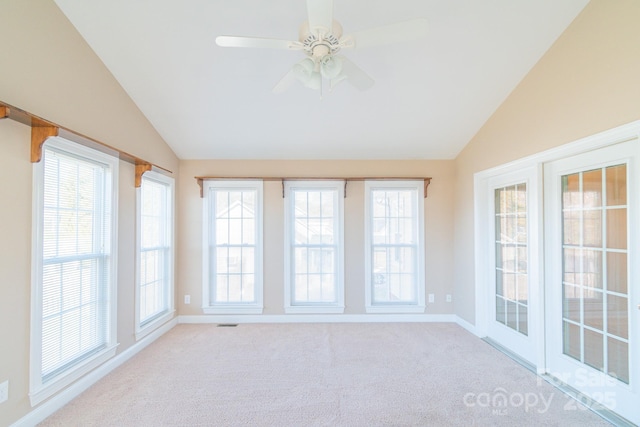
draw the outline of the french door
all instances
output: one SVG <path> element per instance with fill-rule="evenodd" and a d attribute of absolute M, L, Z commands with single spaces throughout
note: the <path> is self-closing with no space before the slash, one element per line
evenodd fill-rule
<path fill-rule="evenodd" d="M 535 311 L 538 307 L 537 296 L 538 270 L 536 253 L 538 249 L 537 242 L 537 208 L 534 195 L 537 191 L 534 167 L 492 178 L 488 183 L 489 243 L 488 252 L 489 275 L 488 279 L 491 287 L 487 303 L 488 311 L 487 336 L 533 365 L 537 365 L 536 346 L 537 327 Z"/>
<path fill-rule="evenodd" d="M 544 170 L 545 260 L 545 327 L 546 369 L 551 375 L 582 393 L 583 397 L 614 411 L 636 424 L 640 424 L 640 347 L 639 331 L 640 275 L 640 222 L 637 153 L 640 148 L 636 139 L 545 164 Z"/>

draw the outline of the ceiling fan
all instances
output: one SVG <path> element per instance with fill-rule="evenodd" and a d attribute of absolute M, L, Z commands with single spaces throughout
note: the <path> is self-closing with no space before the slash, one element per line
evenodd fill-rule
<path fill-rule="evenodd" d="M 308 20 L 300 26 L 298 41 L 255 37 L 233 36 L 218 36 L 215 44 L 224 47 L 268 48 L 302 51 L 307 56 L 295 65 L 273 89 L 274 94 L 284 92 L 296 81 L 300 81 L 304 86 L 322 92 L 323 80 L 328 80 L 330 89 L 345 80 L 360 90 L 366 90 L 374 84 L 374 80 L 365 72 L 344 56 L 338 54 L 342 49 L 380 46 L 417 39 L 425 36 L 427 31 L 427 20 L 422 18 L 409 20 L 344 35 L 340 23 L 333 19 L 333 0 L 306 0 Z"/>

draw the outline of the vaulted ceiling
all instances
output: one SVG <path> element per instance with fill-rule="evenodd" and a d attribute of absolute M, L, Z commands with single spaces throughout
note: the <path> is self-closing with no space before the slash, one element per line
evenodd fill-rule
<path fill-rule="evenodd" d="M 335 0 L 334 15 L 347 33 L 419 17 L 429 20 L 429 33 L 425 39 L 387 46 L 342 52 L 374 79 L 376 85 L 363 92 L 344 82 L 321 95 L 297 83 L 283 94 L 275 94 L 270 90 L 304 55 L 298 51 L 226 48 L 215 45 L 217 35 L 242 35 L 297 40 L 299 25 L 307 19 L 305 0 L 136 0 L 54 0 L 144 114 L 181 159 L 453 159 L 589 1 L 585 0 Z"/>

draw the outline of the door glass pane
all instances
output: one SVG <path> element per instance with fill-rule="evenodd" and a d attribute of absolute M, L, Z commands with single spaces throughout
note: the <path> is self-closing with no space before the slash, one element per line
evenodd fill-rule
<path fill-rule="evenodd" d="M 496 320 L 514 330 L 526 335 L 528 334 L 528 320 L 527 316 L 528 294 L 528 240 L 526 183 L 495 189 L 495 247 L 495 264 Z"/>
<path fill-rule="evenodd" d="M 578 325 L 565 321 L 563 323 L 563 342 L 564 354 L 565 354 L 578 360 L 580 360 L 581 350 L 580 328 Z"/>
<path fill-rule="evenodd" d="M 528 333 L 528 320 L 527 322 L 528 317 L 527 316 L 528 310 L 527 306 L 522 304 L 518 304 L 518 330 L 522 332 L 523 334 L 527 335 Z"/>
<path fill-rule="evenodd" d="M 585 328 L 584 333 L 584 344 L 585 348 L 584 350 L 585 358 L 584 363 L 602 371 L 604 367 L 603 344 L 603 334 Z"/>
<path fill-rule="evenodd" d="M 609 291 L 625 294 L 627 293 L 627 258 L 626 253 L 612 252 L 607 252 L 607 282 Z"/>
<path fill-rule="evenodd" d="M 627 256 L 627 224 L 626 165 L 620 165 L 562 176 L 563 308 L 563 346 L 565 354 L 585 364 L 628 383 L 629 379 L 628 333 Z"/>
<path fill-rule="evenodd" d="M 602 274 L 603 270 L 602 263 L 602 250 L 591 250 L 586 249 L 582 251 L 582 266 L 583 270 L 581 276 L 582 284 L 589 288 L 602 289 L 602 282 L 603 278 Z"/>
<path fill-rule="evenodd" d="M 506 309 L 505 304 L 506 306 L 505 300 L 499 296 L 497 296 L 496 299 L 496 320 L 501 323 L 505 324 L 506 322 Z"/>
<path fill-rule="evenodd" d="M 584 324 L 599 331 L 603 331 L 603 313 L 604 309 L 602 292 L 587 289 L 583 289 L 584 296 L 583 300 L 584 320 Z"/>
<path fill-rule="evenodd" d="M 584 246 L 597 247 L 602 247 L 602 209 L 596 210 L 585 210 L 583 213 L 583 223 L 582 227 L 583 231 L 583 242 Z"/>
<path fill-rule="evenodd" d="M 513 302 L 508 300 L 507 303 L 507 326 L 515 330 L 517 330 L 517 317 L 516 309 L 517 305 Z"/>
<path fill-rule="evenodd" d="M 622 165 L 614 166 L 606 168 L 606 194 L 607 206 L 622 206 L 627 204 L 626 189 L 626 165 Z"/>
<path fill-rule="evenodd" d="M 607 247 L 613 249 L 627 249 L 627 224 L 626 226 L 627 209 L 621 208 L 623 209 L 608 209 L 607 212 L 607 228 L 606 226 Z"/>
<path fill-rule="evenodd" d="M 583 191 L 583 208 L 596 207 L 602 207 L 602 195 L 603 191 L 602 184 L 602 171 L 599 169 L 582 173 Z"/>
<path fill-rule="evenodd" d="M 628 384 L 629 382 L 629 374 L 628 351 L 628 343 L 624 341 L 609 337 L 608 340 L 608 374 Z"/>
<path fill-rule="evenodd" d="M 609 294 L 607 298 L 607 332 L 621 338 L 628 338 L 628 330 L 627 326 L 628 322 L 628 312 L 627 310 L 628 302 L 627 298 Z"/>
<path fill-rule="evenodd" d="M 577 322 L 580 322 L 581 307 L 580 302 L 580 288 L 565 282 L 563 286 L 563 316 L 565 319 Z"/>

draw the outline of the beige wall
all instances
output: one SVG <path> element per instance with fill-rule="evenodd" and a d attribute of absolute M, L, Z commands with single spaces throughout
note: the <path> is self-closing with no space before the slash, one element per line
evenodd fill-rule
<path fill-rule="evenodd" d="M 480 130 L 457 158 L 457 181 L 455 207 L 455 276 L 456 314 L 474 324 L 475 311 L 474 276 L 473 174 L 477 172 L 636 120 L 640 119 L 640 0 L 592 0 L 583 11 Z"/>
<path fill-rule="evenodd" d="M 0 381 L 9 380 L 9 401 L 0 404 L 0 425 L 8 425 L 30 409 L 27 395 L 29 386 L 29 348 L 31 257 L 31 215 L 32 167 L 29 161 L 29 151 L 30 127 L 5 119 L 0 121 L 0 199 L 2 203 L 0 210 Z"/>
<path fill-rule="evenodd" d="M 20 108 L 171 170 L 178 172 L 179 161 L 120 86 L 51 0 L 0 0 L 0 28 L 4 37 L 0 53 L 0 100 Z M 27 414 L 31 409 L 28 396 L 29 378 L 29 359 L 32 166 L 29 160 L 30 128 L 7 118 L 0 121 L 0 225 L 0 382 L 10 380 L 9 401 L 0 404 L 0 425 L 9 425 Z M 134 343 L 134 263 L 135 197 L 133 165 L 120 161 L 118 212 L 119 216 L 118 289 L 118 351 L 122 352 Z"/>
<path fill-rule="evenodd" d="M 180 285 L 178 307 L 181 315 L 202 315 L 202 202 L 195 176 L 244 176 L 299 177 L 432 176 L 433 180 L 425 200 L 426 284 L 426 293 L 435 293 L 437 303 L 428 305 L 426 314 L 453 313 L 453 303 L 444 302 L 445 294 L 452 293 L 453 215 L 454 161 L 216 161 L 207 161 L 182 161 L 180 168 L 178 243 L 178 281 Z M 281 182 L 276 181 L 264 181 L 264 314 L 284 314 L 284 298 L 283 287 L 284 275 L 284 205 Z M 348 182 L 345 205 L 345 314 L 365 314 L 364 255 L 364 183 L 360 181 Z M 191 305 L 185 305 L 182 298 L 186 294 L 191 294 Z"/>
<path fill-rule="evenodd" d="M 79 133 L 90 137 L 173 171 L 178 167 L 177 157 L 155 130 L 122 88 L 52 0 L 0 0 L 0 28 L 5 36 L 0 55 L 0 100 Z"/>
<path fill-rule="evenodd" d="M 180 315 L 200 314 L 202 279 L 201 199 L 194 175 L 349 176 L 378 175 L 394 176 L 431 175 L 434 179 L 425 202 L 426 264 L 426 293 L 436 293 L 436 301 L 426 313 L 456 313 L 472 323 L 474 319 L 473 238 L 473 174 L 478 171 L 640 118 L 640 56 L 637 51 L 640 44 L 640 2 L 636 0 L 593 0 L 454 161 L 179 161 L 51 0 L 0 0 L 0 26 L 4 38 L 0 54 L 0 100 L 177 172 L 177 268 L 178 308 Z M 10 380 L 9 401 L 0 405 L 0 425 L 9 425 L 29 412 L 28 387 L 32 167 L 28 161 L 29 128 L 9 120 L 0 120 L 0 130 L 0 248 L 0 381 Z M 133 238 L 135 203 L 132 165 L 120 162 L 118 339 L 121 352 L 134 342 L 133 284 L 134 280 Z M 279 182 L 265 183 L 265 314 L 283 313 L 283 204 Z M 363 206 L 363 183 L 351 182 L 345 202 L 346 304 L 346 313 L 364 313 Z M 444 294 L 454 292 L 454 304 L 444 303 Z M 192 296 L 192 305 L 184 306 L 182 296 L 187 293 Z"/>

